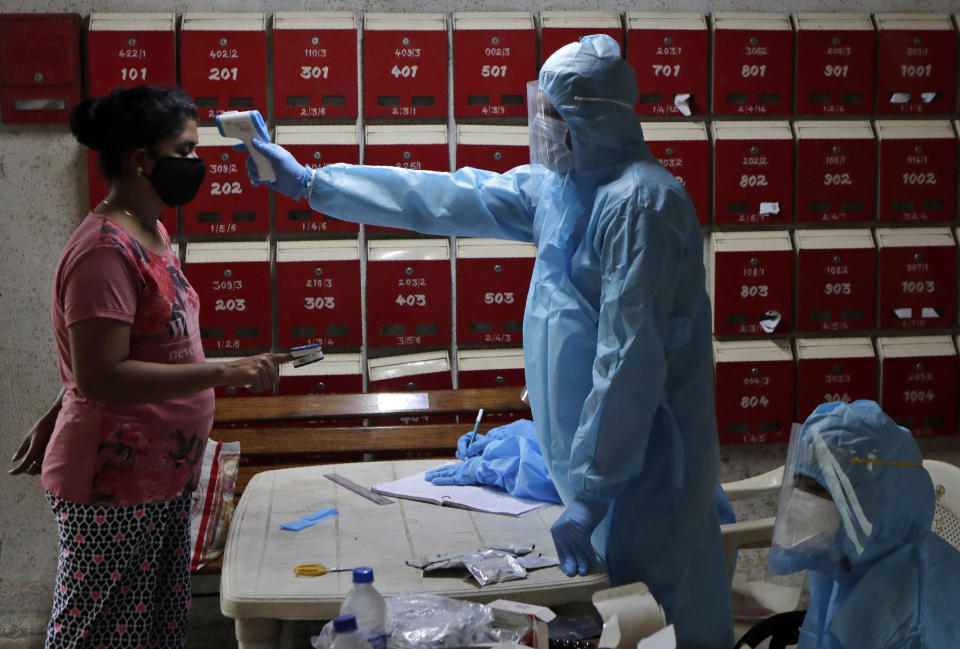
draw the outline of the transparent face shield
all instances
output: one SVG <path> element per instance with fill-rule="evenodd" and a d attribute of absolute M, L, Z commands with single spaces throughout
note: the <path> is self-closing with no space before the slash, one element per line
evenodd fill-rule
<path fill-rule="evenodd" d="M 528 122 L 530 138 L 530 159 L 531 165 L 559 174 L 568 173 L 574 170 L 574 160 L 572 148 L 572 140 L 569 128 L 544 93 L 540 92 L 537 81 L 532 81 L 527 83 Z"/>
<path fill-rule="evenodd" d="M 791 435 L 772 539 L 769 572 L 774 575 L 789 575 L 809 568 L 818 569 L 827 569 L 838 562 L 842 557 L 837 535 L 841 533 L 841 516 L 828 490 L 812 478 L 796 471 L 798 460 L 805 466 L 817 464 L 815 451 L 809 443 L 800 446 L 798 442 L 802 428 L 797 426 Z M 797 581 L 781 578 L 772 581 L 783 584 Z"/>

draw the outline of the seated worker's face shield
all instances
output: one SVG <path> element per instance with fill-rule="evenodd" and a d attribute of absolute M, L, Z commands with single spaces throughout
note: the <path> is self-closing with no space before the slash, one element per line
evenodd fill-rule
<path fill-rule="evenodd" d="M 538 81 L 532 81 L 527 84 L 528 123 L 530 139 L 530 159 L 531 165 L 542 167 L 558 174 L 568 173 L 574 170 L 574 162 L 571 133 L 568 126 L 545 94 L 539 90 Z"/>
<path fill-rule="evenodd" d="M 777 574 L 787 574 L 808 568 L 817 569 L 828 569 L 842 558 L 842 547 L 837 538 L 841 530 L 842 519 L 837 507 L 827 489 L 814 479 L 796 470 L 798 466 L 816 465 L 813 448 L 806 442 L 798 448 L 801 427 L 797 426 L 791 436 L 776 516 L 771 547 L 771 570 Z"/>

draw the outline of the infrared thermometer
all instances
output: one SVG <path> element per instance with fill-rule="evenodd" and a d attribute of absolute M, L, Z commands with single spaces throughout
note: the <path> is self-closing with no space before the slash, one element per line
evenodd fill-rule
<path fill-rule="evenodd" d="M 247 149 L 257 168 L 259 180 L 265 182 L 274 182 L 276 178 L 271 162 L 253 147 L 252 140 L 255 136 L 263 142 L 271 142 L 264 120 L 258 110 L 240 112 L 231 111 L 218 115 L 216 119 L 218 129 L 222 137 L 241 139 L 246 145 Z"/>

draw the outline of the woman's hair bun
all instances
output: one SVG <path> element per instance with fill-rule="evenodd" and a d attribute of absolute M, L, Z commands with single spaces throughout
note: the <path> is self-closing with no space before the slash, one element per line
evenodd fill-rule
<path fill-rule="evenodd" d="M 105 133 L 103 116 L 106 100 L 103 98 L 93 97 L 84 99 L 73 107 L 70 118 L 70 127 L 73 134 L 80 143 L 95 151 L 103 148 Z"/>

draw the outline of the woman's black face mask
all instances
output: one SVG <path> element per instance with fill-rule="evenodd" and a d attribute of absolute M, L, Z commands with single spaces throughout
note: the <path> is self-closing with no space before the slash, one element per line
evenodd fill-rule
<path fill-rule="evenodd" d="M 177 207 L 187 204 L 196 196 L 205 177 L 206 166 L 204 160 L 198 157 L 165 156 L 157 158 L 157 162 L 152 173 L 147 177 L 153 188 L 164 203 L 170 207 Z"/>

